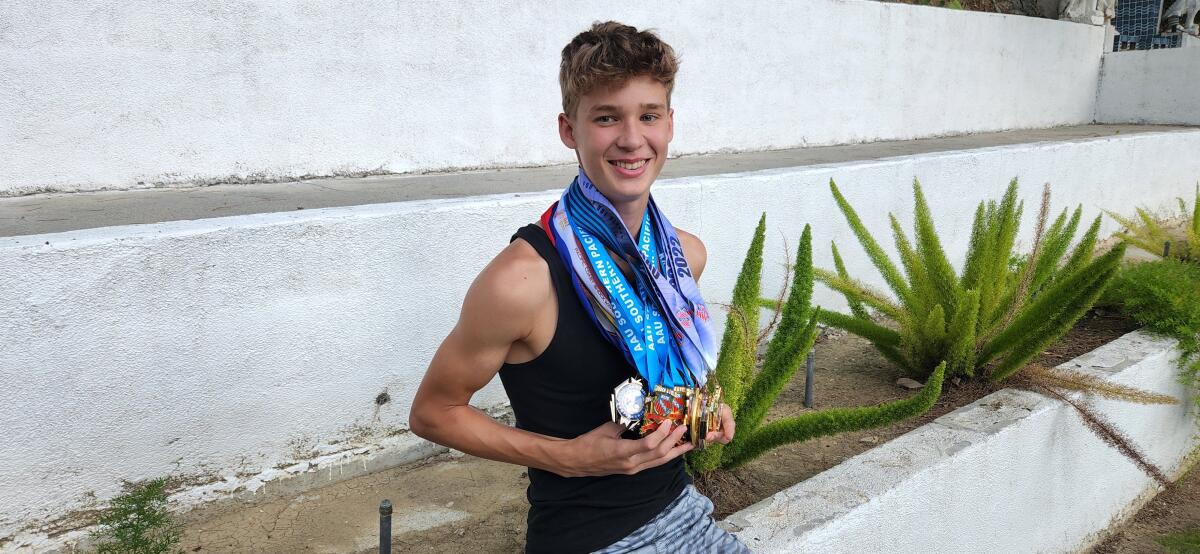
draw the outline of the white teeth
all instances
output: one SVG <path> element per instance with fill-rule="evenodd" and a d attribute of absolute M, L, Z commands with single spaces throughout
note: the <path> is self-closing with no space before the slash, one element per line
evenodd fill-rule
<path fill-rule="evenodd" d="M 639 168 L 643 166 L 648 160 L 641 160 L 637 162 L 631 163 L 613 160 L 611 163 L 625 169 L 630 170 L 634 170 Z"/>

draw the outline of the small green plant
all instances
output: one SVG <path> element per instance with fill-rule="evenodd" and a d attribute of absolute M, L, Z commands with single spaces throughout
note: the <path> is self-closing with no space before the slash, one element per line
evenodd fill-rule
<path fill-rule="evenodd" d="M 98 520 L 99 527 L 93 536 L 97 541 L 97 553 L 102 554 L 159 554 L 172 552 L 180 537 L 180 531 L 167 509 L 166 478 L 161 478 L 138 484 L 126 483 L 122 493 L 113 499 Z"/>
<path fill-rule="evenodd" d="M 1112 211 L 1105 211 L 1109 216 L 1123 226 L 1125 230 L 1115 234 L 1126 243 L 1157 256 L 1195 262 L 1200 262 L 1200 185 L 1198 185 L 1190 211 L 1184 199 L 1178 197 L 1179 211 L 1167 217 L 1160 217 L 1143 208 L 1136 209 L 1137 219 L 1126 217 Z M 1184 220 L 1184 225 L 1176 225 L 1177 220 Z"/>
<path fill-rule="evenodd" d="M 720 468 L 735 468 L 778 446 L 842 432 L 876 427 L 923 413 L 934 403 L 940 394 L 945 364 L 935 369 L 925 387 L 913 397 L 872 407 L 838 408 L 806 413 L 764 423 L 767 411 L 803 362 L 816 340 L 819 309 L 811 304 L 813 277 L 811 257 L 811 228 L 805 226 L 793 265 L 789 267 L 791 286 L 781 291 L 778 299 L 766 303 L 760 299 L 762 259 L 765 230 L 765 214 L 760 220 L 735 286 L 716 371 L 717 381 L 723 386 L 726 402 L 735 414 L 736 434 L 730 445 L 713 444 L 704 450 L 689 454 L 689 465 L 694 472 L 704 473 Z M 758 313 L 763 306 L 774 309 L 774 320 L 760 332 Z M 755 372 L 758 347 L 773 330 L 761 368 Z"/>
<path fill-rule="evenodd" d="M 1194 388 L 1200 388 L 1200 264 L 1171 259 L 1163 259 L 1155 261 L 1132 264 L 1123 269 L 1105 296 L 1106 303 L 1119 305 L 1123 311 L 1145 326 L 1150 331 L 1168 336 L 1176 339 L 1182 352 L 1179 360 L 1182 381 Z M 1200 396 L 1195 399 L 1200 404 Z"/>
<path fill-rule="evenodd" d="M 1200 554 L 1200 529 L 1166 535 L 1155 539 L 1169 554 Z"/>
<path fill-rule="evenodd" d="M 831 179 L 830 188 L 852 230 L 894 294 L 895 299 L 849 276 L 835 243 L 832 247 L 835 270 L 816 270 L 815 277 L 846 297 L 852 314 L 821 312 L 821 321 L 867 338 L 880 352 L 915 378 L 925 379 L 939 362 L 946 361 L 948 376 L 986 374 L 994 382 L 1010 377 L 1066 332 L 1089 309 L 1116 272 L 1124 251 L 1123 244 L 1094 259 L 1092 253 L 1101 220 L 1098 216 L 1071 253 L 1067 253 L 1081 218 L 1081 207 L 1069 217 L 1065 209 L 1048 228 L 1049 188 L 1044 189 L 1032 250 L 1023 256 L 1014 251 L 1024 202 L 1017 202 L 1017 183 L 1014 178 L 1002 199 L 978 204 L 962 273 L 956 274 L 941 245 L 928 204 L 916 179 L 913 184 L 915 204 L 915 242 L 908 238 L 894 215 L 888 214 L 903 273 L 873 237 Z M 892 323 L 883 325 L 875 320 L 871 310 Z"/>
<path fill-rule="evenodd" d="M 1106 303 L 1120 304 L 1123 310 L 1151 331 L 1176 338 L 1185 352 L 1200 352 L 1200 265 L 1172 259 L 1163 259 L 1155 261 L 1131 264 L 1123 268 L 1105 296 Z"/>

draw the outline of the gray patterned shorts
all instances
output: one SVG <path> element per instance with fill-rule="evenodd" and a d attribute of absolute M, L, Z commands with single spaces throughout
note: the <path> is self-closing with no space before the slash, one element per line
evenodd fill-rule
<path fill-rule="evenodd" d="M 685 552 L 690 553 L 750 553 L 749 549 L 735 537 L 717 526 L 712 516 L 713 505 L 709 499 L 698 492 L 690 483 L 682 493 L 655 518 L 623 539 L 597 552 L 599 554 L 655 554 Z"/>

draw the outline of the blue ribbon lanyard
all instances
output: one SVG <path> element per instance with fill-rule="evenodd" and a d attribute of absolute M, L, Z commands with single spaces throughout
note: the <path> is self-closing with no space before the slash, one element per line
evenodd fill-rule
<path fill-rule="evenodd" d="M 667 334 L 668 326 L 640 279 L 635 291 L 618 267 L 602 243 L 582 228 L 576 227 L 580 241 L 596 274 L 610 296 L 615 322 L 636 366 L 639 373 L 646 380 L 650 388 L 660 384 L 668 387 L 679 386 L 692 386 L 691 376 L 682 363 L 680 356 Z M 638 244 L 638 249 L 650 265 L 658 266 L 657 247 L 648 211 L 643 218 Z"/>

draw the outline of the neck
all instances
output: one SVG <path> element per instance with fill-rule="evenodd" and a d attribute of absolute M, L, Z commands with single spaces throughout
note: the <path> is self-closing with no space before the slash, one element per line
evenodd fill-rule
<path fill-rule="evenodd" d="M 642 224 L 649 200 L 649 195 L 643 197 L 629 202 L 613 203 L 613 205 L 625 226 L 629 231 L 631 236 L 636 241 Z"/>

